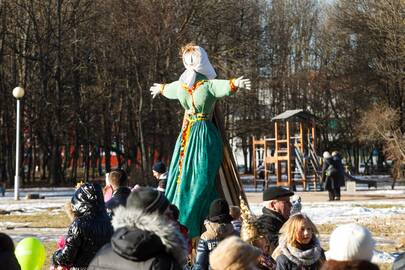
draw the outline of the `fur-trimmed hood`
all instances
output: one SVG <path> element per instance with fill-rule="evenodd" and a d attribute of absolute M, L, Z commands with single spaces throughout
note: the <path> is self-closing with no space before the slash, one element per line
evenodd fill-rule
<path fill-rule="evenodd" d="M 157 212 L 151 213 L 147 213 L 135 208 L 127 208 L 120 206 L 115 210 L 112 222 L 115 232 L 111 240 L 112 247 L 118 254 L 129 259 L 139 261 L 143 261 L 155 256 L 158 252 L 166 252 L 178 261 L 179 265 L 185 265 L 188 253 L 187 243 L 176 226 Z"/>

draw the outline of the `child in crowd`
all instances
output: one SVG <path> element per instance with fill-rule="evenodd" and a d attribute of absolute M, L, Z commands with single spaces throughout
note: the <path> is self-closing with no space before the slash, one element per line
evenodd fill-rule
<path fill-rule="evenodd" d="M 297 214 L 290 217 L 280 230 L 281 234 L 278 250 L 279 250 L 280 254 L 276 259 L 277 266 L 276 270 L 316 270 L 321 269 L 322 265 L 325 260 L 324 252 L 321 247 L 317 235 L 319 234 L 317 228 L 307 216 L 303 214 Z"/>
<path fill-rule="evenodd" d="M 52 264 L 58 269 L 62 266 L 77 269 L 86 269 L 92 259 L 100 248 L 109 241 L 113 233 L 113 229 L 105 208 L 101 186 L 97 184 L 84 183 L 77 189 L 71 199 L 71 205 L 74 215 L 74 219 L 70 225 L 65 239 L 66 243 L 62 248 L 57 250 L 51 257 Z"/>
<path fill-rule="evenodd" d="M 258 219 L 257 216 L 252 215 L 244 200 L 240 197 L 240 205 L 242 220 L 242 225 L 240 235 L 241 239 L 251 245 L 258 248 L 261 252 L 257 264 L 258 269 L 267 270 L 275 270 L 276 264 L 270 253 L 270 246 L 267 240 L 266 235 L 267 231 L 266 226 L 263 221 Z"/>
<path fill-rule="evenodd" d="M 233 219 L 231 222 L 237 235 L 241 235 L 240 234 L 242 223 L 241 218 L 240 220 L 241 215 L 241 211 L 239 207 L 237 206 L 230 206 L 230 215 L 231 215 Z"/>
<path fill-rule="evenodd" d="M 109 183 L 111 186 L 113 190 L 113 192 L 110 200 L 108 200 L 105 204 L 108 213 L 111 218 L 113 215 L 114 210 L 120 205 L 125 206 L 127 199 L 131 192 L 131 191 L 127 186 L 128 182 L 128 178 L 127 174 L 124 170 L 120 169 L 116 169 L 109 173 Z"/>
<path fill-rule="evenodd" d="M 209 266 L 209 255 L 212 250 L 224 239 L 228 237 L 236 234 L 231 223 L 232 219 L 229 213 L 229 206 L 226 200 L 222 199 L 216 199 L 211 203 L 209 211 L 208 219 L 204 223 L 206 230 L 201 236 L 197 248 L 197 252 L 194 265 L 193 270 L 207 270 Z"/>

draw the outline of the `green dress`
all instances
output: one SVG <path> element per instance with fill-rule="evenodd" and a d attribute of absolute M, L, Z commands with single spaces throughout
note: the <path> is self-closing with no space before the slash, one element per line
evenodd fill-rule
<path fill-rule="evenodd" d="M 232 94 L 236 89 L 232 80 L 208 80 L 203 75 L 198 74 L 194 86 L 191 88 L 179 81 L 165 85 L 162 94 L 169 99 L 178 99 L 182 106 L 186 111 L 181 132 L 177 140 L 170 165 L 167 184 L 165 194 L 169 200 L 179 208 L 180 212 L 179 221 L 188 228 L 190 239 L 200 235 L 202 222 L 207 217 L 210 203 L 218 197 L 215 185 L 215 180 L 222 158 L 222 141 L 219 132 L 210 119 L 217 99 Z"/>

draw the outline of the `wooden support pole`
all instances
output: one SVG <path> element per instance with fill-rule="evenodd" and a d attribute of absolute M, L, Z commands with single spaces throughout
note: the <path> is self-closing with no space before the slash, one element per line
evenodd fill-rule
<path fill-rule="evenodd" d="M 300 124 L 300 149 L 303 154 L 305 149 L 304 138 L 304 123 L 302 122 L 298 123 Z"/>
<path fill-rule="evenodd" d="M 256 158 L 256 153 L 257 155 L 256 148 L 256 141 L 254 135 L 252 140 L 253 142 L 253 154 L 252 161 L 253 165 L 252 163 L 254 177 L 254 181 L 253 179 L 255 190 L 257 186 L 257 180 L 256 182 L 257 177 L 257 173 Z"/>
<path fill-rule="evenodd" d="M 280 165 L 278 153 L 279 149 L 278 142 L 279 138 L 278 129 L 278 123 L 276 120 L 274 125 L 275 135 L 275 162 L 276 178 L 277 184 L 278 186 L 281 181 L 281 178 Z"/>
<path fill-rule="evenodd" d="M 316 133 L 315 121 L 313 119 L 311 122 L 312 141 L 313 149 L 315 156 L 317 151 L 316 146 L 317 142 Z M 319 179 L 318 180 L 317 173 L 315 173 L 314 178 L 314 185 L 316 188 L 316 185 Z M 319 162 L 318 160 L 317 162 Z"/>
<path fill-rule="evenodd" d="M 312 139 L 313 149 L 316 154 L 316 145 L 317 141 L 316 134 L 315 122 L 313 121 L 311 121 L 311 127 L 312 135 Z"/>
<path fill-rule="evenodd" d="M 292 175 L 291 166 L 292 156 L 290 136 L 290 128 L 289 121 L 286 121 L 286 130 L 287 148 L 287 174 L 288 184 L 291 188 L 293 185 Z"/>
<path fill-rule="evenodd" d="M 264 138 L 263 151 L 263 155 L 264 169 L 264 189 L 267 189 L 268 183 L 267 183 L 269 175 L 268 169 L 267 154 L 267 142 Z"/>
<path fill-rule="evenodd" d="M 304 124 L 302 121 L 299 123 L 300 127 L 300 150 L 302 154 L 302 166 L 303 174 L 302 178 L 304 189 L 305 190 L 307 190 L 307 166 L 306 162 L 307 160 L 305 157 L 305 145 L 304 140 L 305 142 L 304 133 Z"/>

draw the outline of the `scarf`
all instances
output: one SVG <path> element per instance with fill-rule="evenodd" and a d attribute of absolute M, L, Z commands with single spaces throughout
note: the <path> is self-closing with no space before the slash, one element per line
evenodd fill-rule
<path fill-rule="evenodd" d="M 284 239 L 280 239 L 280 243 L 281 253 L 285 255 L 289 260 L 298 265 L 308 266 L 313 264 L 317 262 L 321 257 L 322 251 L 319 241 L 315 238 L 313 245 L 310 249 L 304 250 L 299 249 L 295 247 L 290 244 L 286 243 Z"/>

